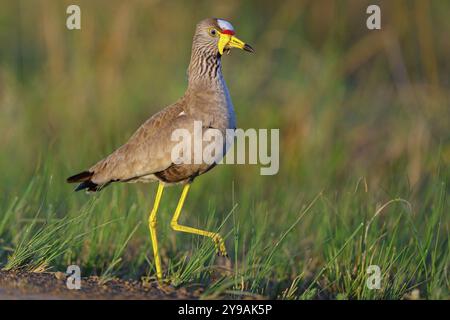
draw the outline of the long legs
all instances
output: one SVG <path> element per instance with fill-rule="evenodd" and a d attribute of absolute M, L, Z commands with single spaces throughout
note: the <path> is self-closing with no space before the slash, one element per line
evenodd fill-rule
<path fill-rule="evenodd" d="M 180 198 L 171 222 L 171 226 L 175 231 L 179 231 L 209 237 L 214 241 L 219 255 L 227 256 L 227 254 L 224 242 L 222 238 L 219 234 L 178 224 L 178 220 L 191 184 L 187 183 L 184 187 Z M 158 279 L 162 279 L 161 263 L 158 246 L 156 231 L 157 220 L 156 217 L 164 187 L 163 183 L 160 182 L 158 186 L 157 192 L 153 208 L 151 212 L 148 220 L 154 255 L 156 270 Z"/>
<path fill-rule="evenodd" d="M 184 186 L 184 187 L 173 217 L 171 221 L 171 226 L 175 231 L 179 231 L 208 237 L 212 239 L 216 245 L 216 249 L 219 255 L 227 256 L 227 254 L 224 242 L 221 236 L 217 233 L 215 233 L 178 224 L 178 221 L 184 202 L 190 187 L 189 183 Z"/>
<path fill-rule="evenodd" d="M 152 243 L 154 255 L 156 270 L 158 279 L 162 279 L 161 263 L 159 253 L 157 237 L 156 233 L 156 229 L 157 221 L 156 216 L 163 191 L 164 187 L 163 183 L 160 182 L 158 186 L 157 192 L 153 208 L 150 214 L 149 219 L 149 226 Z"/>

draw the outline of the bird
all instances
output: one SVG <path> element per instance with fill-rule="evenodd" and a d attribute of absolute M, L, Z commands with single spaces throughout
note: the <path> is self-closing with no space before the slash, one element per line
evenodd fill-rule
<path fill-rule="evenodd" d="M 182 129 L 194 134 L 195 122 L 201 123 L 203 130 L 219 130 L 222 134 L 227 130 L 236 130 L 236 122 L 234 108 L 222 72 L 222 58 L 224 54 L 229 54 L 231 49 L 235 48 L 254 53 L 252 46 L 235 37 L 235 29 L 229 21 L 217 18 L 208 18 L 199 22 L 196 26 L 192 44 L 190 63 L 188 67 L 188 85 L 183 96 L 174 103 L 166 107 L 151 117 L 141 125 L 128 141 L 105 158 L 99 161 L 87 170 L 67 178 L 67 183 L 79 183 L 75 191 L 85 190 L 89 192 L 96 192 L 115 182 L 158 182 L 153 208 L 149 214 L 148 223 L 152 245 L 157 279 L 163 278 L 157 238 L 157 214 L 164 188 L 173 185 L 182 185 L 183 189 L 170 224 L 173 230 L 207 237 L 213 239 L 218 255 L 227 256 L 224 240 L 220 234 L 183 225 L 178 223 L 184 203 L 191 185 L 196 178 L 212 169 L 220 160 L 219 156 L 212 162 L 186 163 L 173 160 L 172 152 L 177 142 L 172 135 L 175 130 Z M 226 142 L 222 141 L 223 152 L 222 157 L 227 150 Z"/>

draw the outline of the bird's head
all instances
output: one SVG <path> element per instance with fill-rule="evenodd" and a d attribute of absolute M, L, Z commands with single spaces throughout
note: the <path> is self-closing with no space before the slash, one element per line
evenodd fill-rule
<path fill-rule="evenodd" d="M 209 53 L 222 55 L 225 53 L 229 53 L 232 48 L 236 48 L 253 53 L 254 49 L 249 45 L 239 39 L 235 35 L 235 31 L 230 22 L 222 19 L 212 18 L 208 18 L 197 24 L 196 32 L 194 38 L 194 44 L 203 50 L 207 50 Z"/>

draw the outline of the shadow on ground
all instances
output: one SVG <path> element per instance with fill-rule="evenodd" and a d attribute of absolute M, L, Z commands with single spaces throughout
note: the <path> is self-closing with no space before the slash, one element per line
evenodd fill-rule
<path fill-rule="evenodd" d="M 81 288 L 78 290 L 71 290 L 67 288 L 66 281 L 66 274 L 59 272 L 54 273 L 46 272 L 41 273 L 23 272 L 0 271 L 0 299 L 109 299 L 137 299 L 141 300 L 150 299 L 199 299 L 202 289 L 194 289 L 178 288 L 168 285 L 161 285 L 154 281 L 149 282 L 130 280 L 130 281 L 115 279 L 103 282 L 97 277 L 82 278 L 81 283 Z"/>

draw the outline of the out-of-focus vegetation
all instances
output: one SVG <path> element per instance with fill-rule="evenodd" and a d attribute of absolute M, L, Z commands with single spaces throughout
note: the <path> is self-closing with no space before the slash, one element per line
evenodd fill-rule
<path fill-rule="evenodd" d="M 146 221 L 154 197 L 155 185 L 114 185 L 93 197 L 74 193 L 64 178 L 88 167 L 123 143 L 144 120 L 182 95 L 186 86 L 186 73 L 195 23 L 211 15 L 232 21 L 239 37 L 256 47 L 255 56 L 233 51 L 222 63 L 241 128 L 280 128 L 280 172 L 274 176 L 259 176 L 259 166 L 220 166 L 195 181 L 182 216 L 189 225 L 217 227 L 222 223 L 233 265 L 227 274 L 217 274 L 209 241 L 171 231 L 168 223 L 180 191 L 175 186 L 163 197 L 159 234 L 167 277 L 180 286 L 199 281 L 207 287 L 205 296 L 257 294 L 280 298 L 403 298 L 416 288 L 424 298 L 449 298 L 449 268 L 450 84 L 450 1 L 376 1 L 382 9 L 382 31 L 369 31 L 366 27 L 366 7 L 374 1 L 195 1 L 75 1 L 82 9 L 82 30 L 70 31 L 65 28 L 66 7 L 74 1 L 1 1 L 0 8 L 0 179 L 0 266 L 7 269 L 24 268 L 30 270 L 63 269 L 72 262 L 80 265 L 84 275 L 94 274 L 137 278 L 154 273 L 150 241 Z M 383 272 L 382 290 L 368 290 L 365 285 L 367 265 L 378 264 Z"/>

